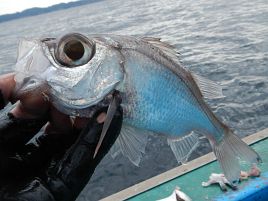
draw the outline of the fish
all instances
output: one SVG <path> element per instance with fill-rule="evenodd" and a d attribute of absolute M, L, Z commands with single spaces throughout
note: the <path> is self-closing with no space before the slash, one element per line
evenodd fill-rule
<path fill-rule="evenodd" d="M 175 47 L 159 38 L 130 36 L 107 34 L 93 34 L 89 35 L 77 33 L 70 33 L 54 38 L 30 39 L 20 40 L 18 51 L 18 58 L 15 67 L 16 94 L 22 95 L 27 93 L 34 94 L 42 93 L 60 111 L 73 117 L 89 117 L 90 108 L 115 91 L 119 93 L 121 98 L 120 104 L 123 109 L 123 125 L 119 136 L 110 151 L 113 158 L 121 153 L 129 158 L 131 162 L 138 166 L 145 152 L 145 148 L 149 135 L 166 135 L 168 144 L 178 162 L 183 164 L 187 162 L 191 153 L 200 145 L 200 138 L 205 137 L 209 140 L 210 144 L 227 180 L 233 185 L 237 185 L 239 180 L 241 167 L 239 162 L 244 161 L 251 164 L 261 162 L 260 156 L 237 136 L 234 132 L 217 117 L 206 102 L 207 99 L 222 98 L 222 87 L 218 84 L 191 71 L 181 64 L 179 54 Z M 110 104 L 110 114 L 106 116 L 112 117 L 113 104 Z M 109 120 L 107 120 L 106 127 L 109 126 Z M 106 134 L 104 130 L 101 138 Z"/>

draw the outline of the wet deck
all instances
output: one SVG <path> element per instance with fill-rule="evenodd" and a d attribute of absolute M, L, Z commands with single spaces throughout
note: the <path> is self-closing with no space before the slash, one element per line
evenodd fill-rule
<path fill-rule="evenodd" d="M 234 192 L 230 191 L 223 194 L 218 186 L 213 186 L 205 188 L 201 186 L 202 181 L 207 181 L 209 176 L 213 172 L 220 173 L 221 171 L 213 153 L 210 153 L 194 160 L 185 165 L 177 167 L 157 176 L 126 189 L 106 198 L 102 199 L 102 201 L 114 200 L 119 201 L 119 200 L 138 201 L 148 201 L 161 199 L 170 195 L 176 186 L 178 186 L 188 195 L 194 200 L 202 201 L 213 200 L 217 199 L 217 197 L 224 195 L 226 198 L 231 196 L 233 198 L 243 191 L 246 192 L 263 189 L 265 190 L 265 186 L 268 186 L 268 160 L 266 160 L 268 153 L 268 128 L 257 133 L 251 135 L 243 139 L 246 143 L 251 144 L 254 149 L 259 153 L 263 160 L 263 162 L 260 167 L 262 171 L 262 174 L 260 178 L 251 179 L 242 182 L 239 186 L 240 191 Z M 219 200 L 225 200 L 222 196 Z"/>

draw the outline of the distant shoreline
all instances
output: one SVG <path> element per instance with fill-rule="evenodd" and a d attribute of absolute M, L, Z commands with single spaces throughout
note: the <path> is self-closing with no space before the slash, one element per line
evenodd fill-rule
<path fill-rule="evenodd" d="M 95 2 L 102 1 L 100 0 L 78 0 L 80 1 L 75 1 L 73 2 L 56 4 L 52 6 L 44 8 L 42 8 L 36 7 L 24 10 L 25 11 L 9 14 L 1 15 L 0 18 L 0 23 L 17 19 L 27 17 L 38 15 L 42 14 L 56 11 L 61 10 L 67 9 L 69 8 L 76 7 L 88 4 Z"/>

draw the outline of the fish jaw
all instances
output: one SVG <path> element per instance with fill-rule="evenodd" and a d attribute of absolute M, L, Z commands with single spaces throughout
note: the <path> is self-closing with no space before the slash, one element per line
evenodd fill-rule
<path fill-rule="evenodd" d="M 61 111 L 70 115 L 87 117 L 87 113 L 86 108 L 96 104 L 101 101 L 104 97 L 116 88 L 123 79 L 124 75 L 122 70 L 120 57 L 118 52 L 112 49 L 110 49 L 100 44 L 96 44 L 96 51 L 95 55 L 89 63 L 83 66 L 79 67 L 71 68 L 73 69 L 67 68 L 57 67 L 53 75 L 47 80 L 49 85 L 51 88 L 51 99 L 54 105 Z"/>

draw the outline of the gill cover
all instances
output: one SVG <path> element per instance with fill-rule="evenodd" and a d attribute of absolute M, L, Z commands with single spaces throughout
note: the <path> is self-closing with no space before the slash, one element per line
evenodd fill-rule
<path fill-rule="evenodd" d="M 16 93 L 22 93 L 34 91 L 41 86 L 46 85 L 46 94 L 51 100 L 55 107 L 66 114 L 77 116 L 83 116 L 87 117 L 87 108 L 101 101 L 108 93 L 112 91 L 123 78 L 123 73 L 121 67 L 119 53 L 108 45 L 98 40 L 93 37 L 89 39 L 85 36 L 77 33 L 73 33 L 62 36 L 58 39 L 52 38 L 48 38 L 40 40 L 31 40 L 25 39 L 21 40 L 19 44 L 18 57 L 15 69 L 16 74 L 15 78 L 17 85 L 17 89 Z"/>

